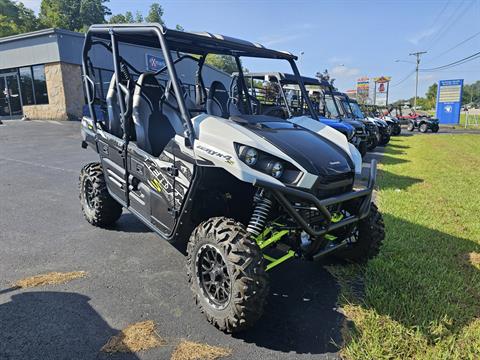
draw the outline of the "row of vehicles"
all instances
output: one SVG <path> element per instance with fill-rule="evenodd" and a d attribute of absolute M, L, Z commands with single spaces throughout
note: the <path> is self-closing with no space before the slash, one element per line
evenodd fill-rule
<path fill-rule="evenodd" d="M 383 217 L 371 199 L 377 172 L 375 159 L 369 163 L 367 180 L 361 178 L 362 151 L 387 142 L 390 133 L 383 121 L 364 115 L 357 103 L 326 84 L 300 76 L 293 54 L 266 48 L 258 44 L 211 33 L 193 33 L 168 29 L 159 24 L 92 25 L 86 34 L 83 55 L 83 69 L 89 114 L 82 119 L 82 147 L 94 150 L 100 160 L 83 166 L 79 180 L 80 202 L 85 219 L 93 225 L 108 228 L 113 226 L 125 210 L 133 214 L 162 238 L 175 244 L 186 256 L 187 277 L 195 302 L 210 323 L 225 332 L 236 332 L 247 329 L 260 319 L 269 290 L 269 273 L 290 259 L 315 261 L 332 256 L 343 262 L 364 262 L 377 255 L 385 235 Z M 92 52 L 101 47 L 111 59 L 114 70 L 105 99 L 98 98 Z M 231 78 L 204 76 L 205 59 L 211 54 L 231 56 L 237 65 L 237 71 Z M 285 64 L 290 67 L 292 73 L 245 73 L 241 62 L 250 58 Z M 165 64 L 152 72 L 141 65 L 145 58 L 142 48 L 161 55 Z M 125 52 L 129 45 L 135 46 L 135 52 Z M 184 84 L 189 77 L 195 84 Z M 169 261 L 159 256 L 158 262 Z"/>
<path fill-rule="evenodd" d="M 344 93 L 338 92 L 328 81 L 302 76 L 301 79 L 307 90 L 309 98 L 320 121 L 345 135 L 349 142 L 355 145 L 362 157 L 377 146 L 384 146 L 389 143 L 391 135 L 399 135 L 401 131 L 400 122 L 394 117 L 386 117 L 381 114 L 376 107 L 364 107 L 363 110 L 355 100 L 350 98 Z M 301 94 L 298 83 L 294 75 L 277 72 L 269 72 L 253 73 L 247 72 L 245 76 L 249 87 L 248 91 L 254 100 L 260 114 L 275 116 L 285 119 L 306 114 L 308 110 Z"/>

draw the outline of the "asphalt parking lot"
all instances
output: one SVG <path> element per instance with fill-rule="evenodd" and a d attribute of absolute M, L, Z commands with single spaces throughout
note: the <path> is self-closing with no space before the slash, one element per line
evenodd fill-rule
<path fill-rule="evenodd" d="M 79 169 L 86 163 L 97 160 L 94 151 L 81 149 L 79 123 L 71 122 L 5 122 L 0 129 L 0 359 L 95 359 L 113 356 L 101 353 L 100 349 L 112 335 L 131 323 L 144 320 L 156 321 L 158 334 L 167 340 L 168 345 L 135 354 L 115 355 L 114 359 L 169 359 L 175 345 L 182 339 L 230 348 L 234 359 L 338 359 L 334 343 L 342 344 L 341 331 L 345 316 L 335 308 L 339 289 L 331 275 L 319 263 L 307 263 L 293 260 L 271 272 L 271 293 L 265 315 L 255 328 L 244 334 L 232 336 L 223 334 L 207 323 L 194 304 L 186 281 L 183 255 L 172 246 L 154 234 L 129 213 L 124 213 L 114 228 L 106 230 L 93 227 L 84 220 L 80 210 L 77 188 Z M 11 289 L 11 284 L 18 279 L 51 271 L 87 271 L 87 277 L 61 285 L 21 289 Z"/>

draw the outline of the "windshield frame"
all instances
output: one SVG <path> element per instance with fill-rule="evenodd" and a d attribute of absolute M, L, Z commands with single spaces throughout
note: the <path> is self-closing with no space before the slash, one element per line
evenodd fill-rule
<path fill-rule="evenodd" d="M 305 86 L 295 62 L 297 57 L 290 53 L 271 50 L 259 45 L 242 40 L 208 33 L 191 33 L 169 29 L 157 23 L 149 24 L 108 24 L 92 25 L 86 33 L 82 54 L 82 66 L 87 103 L 95 132 L 97 128 L 97 118 L 94 107 L 95 95 L 95 85 L 91 77 L 93 74 L 90 68 L 91 63 L 89 52 L 95 42 L 105 43 L 112 56 L 114 72 L 124 140 L 128 142 L 128 129 L 125 118 L 127 105 L 124 98 L 121 94 L 125 90 L 120 82 L 120 64 L 119 43 L 141 44 L 143 46 L 158 49 L 162 52 L 166 68 L 178 106 L 180 115 L 186 129 L 185 135 L 190 141 L 190 147 L 195 139 L 194 130 L 190 113 L 185 104 L 184 93 L 179 80 L 172 56 L 172 52 L 200 55 L 199 66 L 203 65 L 205 57 L 210 54 L 232 55 L 235 59 L 238 70 L 240 83 L 243 91 L 247 90 L 240 58 L 245 57 L 285 60 L 289 62 L 311 115 L 314 119 L 318 119 L 317 115 L 309 98 Z M 252 109 L 249 97 L 245 96 L 250 113 Z"/>

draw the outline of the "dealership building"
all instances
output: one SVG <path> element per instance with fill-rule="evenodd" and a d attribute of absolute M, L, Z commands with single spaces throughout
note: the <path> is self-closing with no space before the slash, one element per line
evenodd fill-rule
<path fill-rule="evenodd" d="M 85 94 L 83 89 L 81 60 L 84 34 L 60 29 L 46 29 L 38 31 L 0 38 L 0 119 L 19 119 L 24 118 L 54 120 L 77 120 L 81 118 L 85 102 Z M 104 99 L 113 74 L 113 66 L 111 56 L 103 47 L 96 46 L 89 52 L 92 60 L 96 87 L 96 95 Z M 160 50 L 131 45 L 120 44 L 120 53 L 141 72 L 157 70 L 149 67 L 149 63 L 164 64 Z M 196 65 L 188 60 L 176 64 L 177 72 L 185 85 L 193 85 Z M 220 80 L 228 86 L 230 81 L 229 75 L 213 67 L 204 66 L 202 76 L 207 87 L 214 80 Z"/>

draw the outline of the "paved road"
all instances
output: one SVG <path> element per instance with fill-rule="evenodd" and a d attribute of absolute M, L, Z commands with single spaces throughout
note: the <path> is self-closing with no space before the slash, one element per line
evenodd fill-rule
<path fill-rule="evenodd" d="M 344 318 L 335 308 L 339 289 L 331 275 L 319 264 L 294 261 L 272 272 L 272 292 L 265 315 L 257 326 L 246 334 L 235 336 L 225 335 L 209 325 L 195 307 L 185 277 L 184 257 L 171 245 L 156 236 L 130 214 L 125 213 L 113 229 L 105 230 L 90 226 L 83 218 L 79 206 L 77 189 L 78 173 L 82 165 L 97 158 L 92 151 L 80 149 L 79 123 L 34 122 L 6 122 L 0 129 L 0 359 L 90 359 L 106 357 L 98 351 L 109 337 L 128 324 L 150 318 L 158 324 L 158 331 L 171 345 L 132 355 L 113 357 L 128 359 L 168 359 L 176 342 L 181 338 L 232 348 L 232 359 L 338 359 L 333 341 L 341 343 L 340 329 Z M 10 290 L 11 283 L 20 278 L 53 271 L 72 271 L 87 270 L 88 277 L 62 285 L 20 290 Z"/>

